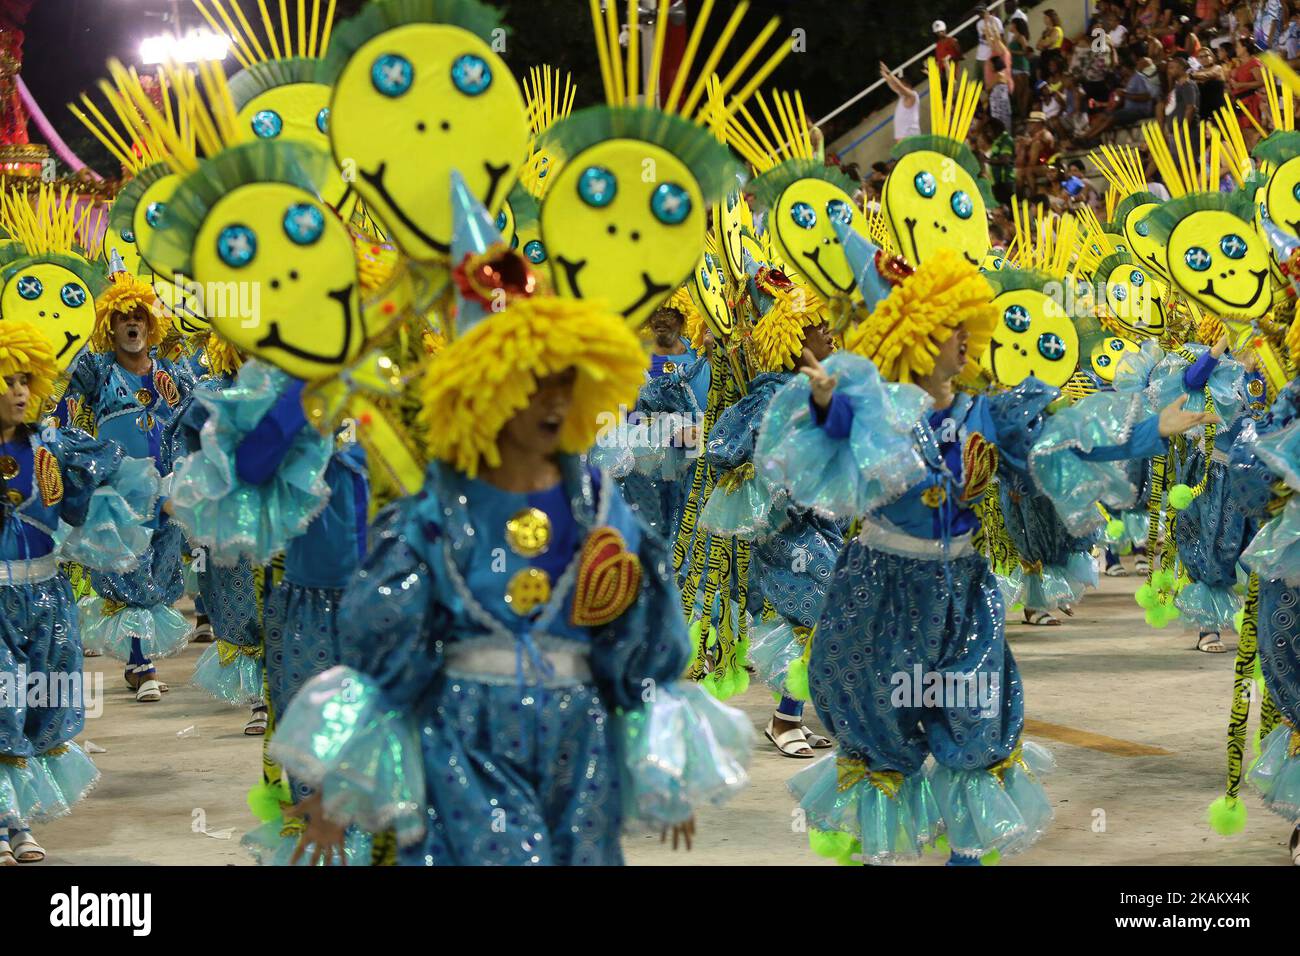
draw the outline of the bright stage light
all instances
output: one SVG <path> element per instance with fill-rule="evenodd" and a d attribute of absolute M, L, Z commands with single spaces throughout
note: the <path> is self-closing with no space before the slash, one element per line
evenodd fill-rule
<path fill-rule="evenodd" d="M 230 41 L 227 36 L 206 30 L 195 30 L 179 38 L 173 35 L 161 35 L 147 38 L 141 42 L 139 52 L 142 64 L 151 65 L 172 62 L 189 63 L 224 60 L 229 51 Z"/>

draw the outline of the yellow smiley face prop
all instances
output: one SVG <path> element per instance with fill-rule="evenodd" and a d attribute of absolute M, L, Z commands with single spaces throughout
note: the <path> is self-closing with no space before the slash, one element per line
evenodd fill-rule
<path fill-rule="evenodd" d="M 744 267 L 743 254 L 745 232 L 754 233 L 754 227 L 752 211 L 738 189 L 730 191 L 723 201 L 715 207 L 715 221 L 721 224 L 718 234 L 724 260 L 730 279 L 736 283 L 743 283 L 747 278 Z"/>
<path fill-rule="evenodd" d="M 1250 322 L 1264 316 L 1272 306 L 1269 291 L 1270 257 L 1268 246 L 1253 225 L 1226 211 L 1210 209 L 1193 212 L 1182 219 L 1173 227 L 1167 245 L 1168 271 L 1175 285 L 1199 305 L 1225 321 Z"/>
<path fill-rule="evenodd" d="M 347 60 L 335 84 L 329 112 L 330 139 L 335 161 L 343 171 L 355 173 L 354 185 L 372 215 L 385 225 L 387 233 L 413 260 L 445 262 L 449 254 L 453 226 L 449 182 L 452 169 L 458 170 L 471 190 L 491 213 L 500 208 L 513 180 L 515 170 L 526 154 L 529 135 L 522 94 L 508 67 L 480 37 L 456 26 L 415 22 L 386 30 L 362 44 Z"/>
<path fill-rule="evenodd" d="M 0 317 L 28 321 L 43 331 L 54 350 L 56 363 L 60 368 L 67 369 L 81 349 L 89 342 L 95 323 L 94 299 L 85 282 L 70 270 L 62 266 L 37 260 L 26 260 L 14 264 L 4 273 L 9 276 L 0 294 Z"/>
<path fill-rule="evenodd" d="M 1014 387 L 1032 375 L 1057 388 L 1064 386 L 1075 372 L 1080 354 L 1078 331 L 1057 301 L 1036 289 L 1022 289 L 999 294 L 993 302 L 998 318 L 989 347 L 980 358 L 980 364 L 1001 386 Z"/>
<path fill-rule="evenodd" d="M 727 304 L 726 291 L 726 274 L 722 263 L 710 253 L 706 251 L 697 266 L 688 285 L 688 292 L 704 320 L 719 341 L 727 341 L 733 333 L 734 321 Z"/>
<path fill-rule="evenodd" d="M 1262 208 L 1273 222 L 1281 228 L 1293 235 L 1300 236 L 1300 157 L 1296 157 L 1280 164 L 1270 175 L 1266 185 L 1256 197 L 1262 201 Z"/>
<path fill-rule="evenodd" d="M 883 208 L 895 248 L 915 268 L 938 249 L 949 248 L 960 251 L 972 265 L 980 266 L 990 247 L 986 207 L 976 181 L 959 163 L 938 153 L 922 150 L 903 156 L 888 177 L 882 190 Z"/>
<path fill-rule="evenodd" d="M 828 299 L 838 295 L 850 295 L 856 287 L 856 277 L 846 258 L 834 224 L 836 219 L 865 236 L 865 225 L 862 215 L 845 192 L 834 184 L 818 179 L 798 179 L 783 191 L 771 211 L 768 225 L 777 254 L 792 270 L 805 279 Z"/>
<path fill-rule="evenodd" d="M 517 231 L 517 226 L 513 209 L 508 199 L 503 201 L 502 206 L 495 218 L 495 225 L 503 240 L 509 248 L 516 249 L 520 246 Z"/>
<path fill-rule="evenodd" d="M 257 139 L 301 142 L 326 151 L 330 148 L 329 136 L 331 87 L 323 84 L 299 82 L 285 84 L 268 90 L 254 97 L 239 110 L 237 121 Z M 318 184 L 323 199 L 335 209 L 340 209 L 350 189 L 339 169 L 330 169 L 327 180 Z"/>
<path fill-rule="evenodd" d="M 175 174 L 169 174 L 157 179 L 143 192 L 132 214 L 131 228 L 142 262 L 154 275 L 165 276 L 167 270 L 159 267 L 150 261 L 145 251 L 152 247 L 154 232 L 164 225 L 167 205 L 181 182 L 181 177 Z"/>
<path fill-rule="evenodd" d="M 1121 264 L 1111 270 L 1104 287 L 1105 304 L 1110 314 L 1125 331 L 1141 338 L 1158 338 L 1164 334 L 1166 324 L 1165 303 L 1168 289 L 1141 266 Z"/>
<path fill-rule="evenodd" d="M 197 233 L 192 256 L 194 278 L 204 289 L 257 290 L 256 297 L 228 296 L 223 309 L 207 301 L 208 317 L 221 336 L 244 352 L 265 359 L 299 379 L 313 380 L 325 377 L 360 356 L 368 337 L 361 307 L 358 273 L 351 237 L 332 211 L 313 195 L 292 185 L 257 181 L 231 191 L 212 206 Z"/>
<path fill-rule="evenodd" d="M 185 288 L 176 285 L 171 279 L 154 276 L 152 283 L 156 295 L 166 314 L 170 315 L 177 328 L 185 335 L 194 335 L 211 327 L 203 313 L 202 297 L 187 279 Z"/>
<path fill-rule="evenodd" d="M 705 246 L 705 199 L 690 169 L 668 150 L 647 141 L 620 138 L 609 140 L 583 150 L 566 161 L 551 184 L 542 203 L 540 217 L 542 237 L 551 260 L 558 295 L 603 300 L 632 326 L 639 326 L 670 293 L 690 275 Z M 656 170 L 652 178 L 644 174 L 648 168 Z"/>
<path fill-rule="evenodd" d="M 1166 249 L 1151 234 L 1150 226 L 1142 220 L 1158 207 L 1158 203 L 1143 203 L 1135 206 L 1126 214 L 1123 224 L 1124 235 L 1130 247 L 1128 251 L 1142 262 L 1143 266 L 1156 276 L 1168 278 Z"/>
<path fill-rule="evenodd" d="M 1265 220 L 1271 221 L 1275 225 L 1294 235 L 1291 223 L 1279 224 L 1271 218 L 1266 197 L 1268 190 L 1267 186 L 1258 190 L 1255 195 L 1255 224 L 1257 232 L 1268 242 L 1268 237 L 1264 224 Z M 1276 256 L 1270 256 L 1270 270 L 1272 285 L 1272 296 L 1276 302 L 1286 296 L 1291 282 L 1282 271 Z M 1293 199 L 1291 204 L 1295 209 L 1287 211 L 1300 218 L 1300 200 Z M 1300 174 L 1300 161 L 1297 161 L 1294 173 Z M 1299 181 L 1293 189 L 1300 190 Z M 1295 219 L 1296 224 L 1300 224 L 1300 219 Z"/>
<path fill-rule="evenodd" d="M 1093 346 L 1089 358 L 1090 369 L 1103 381 L 1112 384 L 1122 358 L 1126 355 L 1140 353 L 1140 348 L 1135 344 L 1121 337 L 1111 336 L 1103 339 Z"/>

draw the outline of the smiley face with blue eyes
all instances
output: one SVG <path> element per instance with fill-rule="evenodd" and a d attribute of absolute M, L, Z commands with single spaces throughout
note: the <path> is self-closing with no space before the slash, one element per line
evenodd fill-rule
<path fill-rule="evenodd" d="M 706 251 L 697 266 L 687 287 L 691 298 L 711 331 L 719 341 L 727 341 L 733 333 L 734 321 L 727 302 L 727 277 L 722 261 Z"/>
<path fill-rule="evenodd" d="M 1116 265 L 1108 276 L 1104 289 L 1105 304 L 1110 314 L 1125 331 L 1139 338 L 1158 338 L 1164 334 L 1166 325 L 1165 301 L 1168 293 L 1165 285 L 1142 266 L 1136 264 L 1126 265 Z"/>
<path fill-rule="evenodd" d="M 1184 294 L 1219 318 L 1247 322 L 1262 318 L 1272 306 L 1271 296 L 1267 294 L 1270 270 L 1269 247 L 1253 226 L 1225 210 L 1197 210 L 1179 221 L 1170 235 L 1166 250 L 1169 275 Z"/>
<path fill-rule="evenodd" d="M 0 317 L 28 321 L 42 330 L 54 350 L 56 362 L 60 368 L 67 369 L 90 338 L 95 324 L 94 300 L 84 282 L 74 273 L 60 265 L 31 259 L 17 261 L 4 271 L 8 278 L 0 292 Z"/>
<path fill-rule="evenodd" d="M 732 282 L 743 283 L 746 279 L 743 251 L 746 231 L 752 234 L 754 230 L 752 211 L 739 189 L 733 189 L 716 208 L 715 221 L 720 221 L 721 225 L 717 230 L 724 261 Z"/>
<path fill-rule="evenodd" d="M 1062 388 L 1076 371 L 1080 350 L 1077 330 L 1058 302 L 1037 289 L 1024 289 L 1001 293 L 993 303 L 1000 320 L 995 325 L 989 348 L 980 357 L 980 364 L 1003 387 L 1016 387 L 1031 375 L 1057 388 Z"/>
<path fill-rule="evenodd" d="M 1143 267 L 1153 274 L 1163 279 L 1169 279 L 1166 250 L 1152 234 L 1148 223 L 1144 222 L 1145 218 L 1158 207 L 1158 203 L 1145 203 L 1134 206 L 1127 214 L 1122 225 L 1125 238 L 1129 245 L 1131 254 L 1141 260 Z"/>
<path fill-rule="evenodd" d="M 230 192 L 213 206 L 197 233 L 193 254 L 194 279 L 205 288 L 240 288 L 255 283 L 258 295 L 256 316 L 242 315 L 229 302 L 226 309 L 209 308 L 211 321 L 221 336 L 246 353 L 261 357 L 298 378 L 310 381 L 331 375 L 359 356 L 371 333 L 361 307 L 358 275 L 351 236 L 335 214 L 310 193 L 283 183 L 253 183 Z"/>
<path fill-rule="evenodd" d="M 1094 374 L 1107 384 L 1113 382 L 1123 356 L 1140 353 L 1141 349 L 1134 343 L 1118 336 L 1110 336 L 1104 338 L 1093 346 L 1089 358 L 1089 365 Z"/>
<path fill-rule="evenodd" d="M 351 56 L 337 79 L 330 104 L 329 134 L 336 163 L 356 170 L 355 188 L 373 214 L 407 255 L 423 262 L 447 262 L 453 226 L 449 181 L 452 169 L 458 170 L 472 192 L 494 215 L 507 195 L 515 170 L 526 155 L 529 133 L 522 94 L 506 63 L 477 35 L 457 27 L 428 22 L 398 26 L 367 41 Z"/>
<path fill-rule="evenodd" d="M 237 122 L 259 140 L 270 140 L 300 142 L 328 151 L 330 147 L 329 135 L 331 87 L 320 83 L 299 82 L 282 84 L 253 97 L 239 110 Z M 340 171 L 335 167 L 329 171 L 326 182 L 316 184 L 324 200 L 335 209 L 340 209 L 348 196 L 349 188 Z"/>
<path fill-rule="evenodd" d="M 844 254 L 835 226 L 836 220 L 862 233 L 866 231 L 861 212 L 841 188 L 824 180 L 808 178 L 795 181 L 782 192 L 770 213 L 768 223 L 778 256 L 794 271 L 804 278 L 826 298 L 851 294 L 856 287 L 856 277 Z"/>
<path fill-rule="evenodd" d="M 639 327 L 668 295 L 688 278 L 704 250 L 706 209 L 702 192 L 689 168 L 666 149 L 645 141 L 615 137 L 581 151 L 565 162 L 548 189 L 540 210 L 541 237 L 549 254 L 557 292 L 568 297 L 602 299 L 633 327 Z M 647 181 L 645 169 L 653 168 L 656 174 Z"/>
<path fill-rule="evenodd" d="M 1260 197 L 1270 219 L 1281 228 L 1295 236 L 1300 236 L 1300 157 L 1296 157 L 1282 163 L 1270 175 Z"/>
<path fill-rule="evenodd" d="M 503 201 L 501 207 L 495 218 L 494 223 L 503 240 L 510 248 L 515 249 L 519 248 L 519 240 L 513 208 L 508 199 Z"/>
<path fill-rule="evenodd" d="M 972 265 L 980 266 L 990 246 L 985 203 L 975 179 L 954 160 L 937 153 L 921 150 L 903 156 L 888 177 L 882 191 L 883 209 L 895 248 L 914 268 L 941 247 L 961 252 Z"/>

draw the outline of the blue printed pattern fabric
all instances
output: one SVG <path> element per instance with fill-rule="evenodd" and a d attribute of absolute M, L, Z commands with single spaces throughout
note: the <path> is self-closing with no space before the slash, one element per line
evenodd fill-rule
<path fill-rule="evenodd" d="M 724 799 L 747 782 L 743 767 L 752 731 L 738 712 L 677 694 L 671 685 L 685 665 L 690 648 L 664 544 L 580 458 L 565 458 L 561 487 L 534 495 L 512 494 L 433 464 L 422 491 L 383 512 L 362 568 L 345 590 L 339 616 L 346 665 L 311 679 L 278 723 L 271 753 L 298 779 L 320 791 L 327 810 L 339 821 L 395 828 L 405 864 L 552 863 L 618 863 L 627 802 L 640 813 L 670 815 L 651 823 L 677 822 L 691 805 Z M 622 539 L 619 562 L 604 573 L 622 575 L 634 555 L 642 574 L 626 608 L 605 623 L 582 624 L 578 613 L 595 569 L 581 554 L 594 533 L 610 541 Z M 507 521 L 528 506 L 545 512 L 551 528 L 551 548 L 529 558 L 510 546 Z M 542 575 L 552 582 L 550 597 L 521 615 L 511 608 L 527 596 L 517 583 Z M 628 720 L 629 716 L 663 704 L 662 717 Z M 693 728 L 696 742 L 664 735 Z M 505 570 L 492 567 L 491 555 L 505 555 Z"/>
<path fill-rule="evenodd" d="M 1192 451 L 1179 469 L 1178 481 L 1193 487 L 1205 476 L 1205 487 L 1178 516 L 1175 529 L 1178 554 L 1190 580 L 1177 597 L 1177 605 L 1189 621 L 1208 631 L 1231 627 L 1242 602 L 1235 592 L 1238 561 L 1257 527 L 1232 497 L 1226 464 L 1208 459 L 1198 448 Z"/>

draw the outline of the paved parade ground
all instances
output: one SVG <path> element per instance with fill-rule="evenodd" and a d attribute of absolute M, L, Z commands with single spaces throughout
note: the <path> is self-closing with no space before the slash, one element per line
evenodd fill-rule
<path fill-rule="evenodd" d="M 1248 793 L 1250 820 L 1243 835 L 1220 838 L 1204 822 L 1205 807 L 1223 790 L 1225 740 L 1236 636 L 1224 635 L 1230 653 L 1213 656 L 1193 651 L 1195 632 L 1149 630 L 1131 596 L 1137 580 L 1108 578 L 1059 629 L 1012 624 L 1008 634 L 1024 675 L 1029 723 L 1025 736 L 1051 748 L 1059 767 L 1045 782 L 1057 816 L 1052 829 L 1030 852 L 1008 863 L 1122 865 L 1286 865 L 1289 828 Z M 52 864 L 250 864 L 238 841 L 255 824 L 244 799 L 260 772 L 260 742 L 241 733 L 248 713 L 213 702 L 187 682 L 202 647 L 192 647 L 157 666 L 172 690 L 157 704 L 136 704 L 122 681 L 120 666 L 104 657 L 87 660 L 88 672 L 104 675 L 103 715 L 89 719 L 82 738 L 107 751 L 92 754 L 103 775 L 98 787 L 72 816 L 37 829 Z M 630 864 L 830 865 L 808 851 L 783 782 L 809 762 L 781 757 L 760 738 L 749 789 L 724 809 L 700 813 L 694 851 L 673 853 L 653 835 L 625 841 Z M 761 731 L 772 706 L 770 694 L 756 683 L 737 701 Z M 937 853 L 926 864 L 943 862 Z"/>

